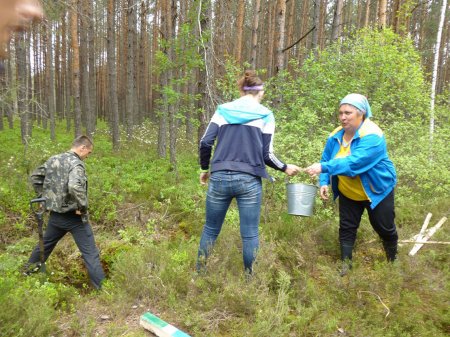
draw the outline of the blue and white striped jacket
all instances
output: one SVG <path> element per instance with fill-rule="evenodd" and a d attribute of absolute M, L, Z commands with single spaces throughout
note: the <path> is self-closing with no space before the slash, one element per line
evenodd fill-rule
<path fill-rule="evenodd" d="M 268 109 L 251 98 L 244 96 L 236 100 L 218 106 L 200 142 L 199 153 L 200 165 L 203 170 L 210 169 L 211 172 L 223 170 L 239 171 L 268 179 L 265 164 L 279 171 L 286 170 L 286 164 L 279 160 L 273 153 L 273 140 L 275 125 L 273 113 Z M 211 154 L 215 142 L 214 154 L 211 161 Z"/>

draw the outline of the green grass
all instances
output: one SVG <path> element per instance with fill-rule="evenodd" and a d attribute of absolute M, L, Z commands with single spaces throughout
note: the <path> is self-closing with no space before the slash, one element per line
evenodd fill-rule
<path fill-rule="evenodd" d="M 380 243 L 365 216 L 361 224 L 352 272 L 342 279 L 337 273 L 339 252 L 337 244 L 338 222 L 337 211 L 332 202 L 324 203 L 317 199 L 315 215 L 307 219 L 286 215 L 286 200 L 283 176 L 277 173 L 278 180 L 274 183 L 264 182 L 264 197 L 260 228 L 261 246 L 252 280 L 246 280 L 243 271 L 237 209 L 233 203 L 216 246 L 208 263 L 208 271 L 204 276 L 194 273 L 199 237 L 203 226 L 205 189 L 198 184 L 196 144 L 180 141 L 176 173 L 166 159 L 157 158 L 155 147 L 155 130 L 142 128 L 133 141 L 122 143 L 118 153 L 113 153 L 105 127 L 100 123 L 95 139 L 94 153 L 86 162 L 89 179 L 91 218 L 107 277 L 103 292 L 92 291 L 79 253 L 70 236 L 61 241 L 47 263 L 48 275 L 21 276 L 20 270 L 37 241 L 35 222 L 29 211 L 28 202 L 34 195 L 26 180 L 32 169 L 51 155 L 68 149 L 72 135 L 58 131 L 56 143 L 49 140 L 48 131 L 35 127 L 32 140 L 25 149 L 20 142 L 20 128 L 0 132 L 0 243 L 0 336 L 148 336 L 138 324 L 140 314 L 150 311 L 193 336 L 434 336 L 446 336 L 449 332 L 449 255 L 447 246 L 425 245 L 414 258 L 407 255 L 411 245 L 400 246 L 399 262 L 387 265 Z M 401 239 L 407 239 L 418 232 L 428 211 L 433 211 L 432 225 L 449 212 L 449 202 L 443 191 L 430 194 L 428 186 L 421 190 L 420 181 L 408 184 L 401 179 L 396 196 L 397 222 Z M 435 238 L 448 241 L 449 231 L 447 222 Z M 445 175 L 436 184 L 448 186 Z M 397 162 L 408 164 L 404 157 Z M 401 164 L 396 170 L 403 173 Z"/>

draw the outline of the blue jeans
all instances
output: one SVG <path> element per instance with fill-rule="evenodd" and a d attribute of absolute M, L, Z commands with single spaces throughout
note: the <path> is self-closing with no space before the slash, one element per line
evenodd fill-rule
<path fill-rule="evenodd" d="M 262 195 L 262 185 L 261 178 L 245 173 L 234 171 L 218 171 L 212 173 L 209 183 L 206 201 L 206 221 L 203 230 L 198 251 L 197 270 L 199 271 L 204 268 L 206 259 L 216 240 L 221 230 L 229 206 L 233 198 L 236 198 L 239 211 L 240 225 L 240 232 L 243 245 L 243 258 L 245 270 L 251 273 L 253 265 L 259 245 L 259 234 L 258 229 L 260 216 Z"/>

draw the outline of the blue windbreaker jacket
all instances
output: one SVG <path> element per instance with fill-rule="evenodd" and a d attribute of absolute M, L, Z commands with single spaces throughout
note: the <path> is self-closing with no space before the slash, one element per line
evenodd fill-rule
<path fill-rule="evenodd" d="M 350 147 L 350 155 L 343 158 L 334 158 L 340 148 L 344 132 L 343 128 L 338 126 L 330 135 L 325 146 L 321 159 L 322 171 L 320 175 L 320 186 L 331 184 L 335 200 L 339 194 L 338 185 L 338 175 L 354 177 L 359 175 L 364 189 L 371 202 L 371 208 L 374 209 L 394 188 L 396 184 L 396 172 L 393 163 L 388 157 L 385 138 L 381 129 L 373 122 L 367 118 L 356 132 Z"/>

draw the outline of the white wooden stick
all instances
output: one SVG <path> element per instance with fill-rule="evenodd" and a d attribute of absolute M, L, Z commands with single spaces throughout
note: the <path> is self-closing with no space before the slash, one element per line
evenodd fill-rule
<path fill-rule="evenodd" d="M 420 238 L 420 241 L 428 241 L 431 237 L 443 224 L 447 219 L 446 217 L 443 217 L 436 225 L 428 230 L 426 234 L 423 238 Z M 423 243 L 417 243 L 409 253 L 409 256 L 414 256 L 423 245 Z"/>
<path fill-rule="evenodd" d="M 425 244 L 450 244 L 450 242 L 442 241 L 426 241 L 408 240 L 400 240 L 397 242 L 402 243 L 408 243 Z"/>
<path fill-rule="evenodd" d="M 425 233 L 429 224 L 430 220 L 432 216 L 432 213 L 428 213 L 423 224 L 421 229 L 420 232 L 412 237 L 411 240 L 421 241 L 422 240 Z"/>
<path fill-rule="evenodd" d="M 419 233 L 419 235 L 423 236 L 429 224 L 430 220 L 432 216 L 432 213 L 428 213 L 425 220 L 423 225 Z"/>

